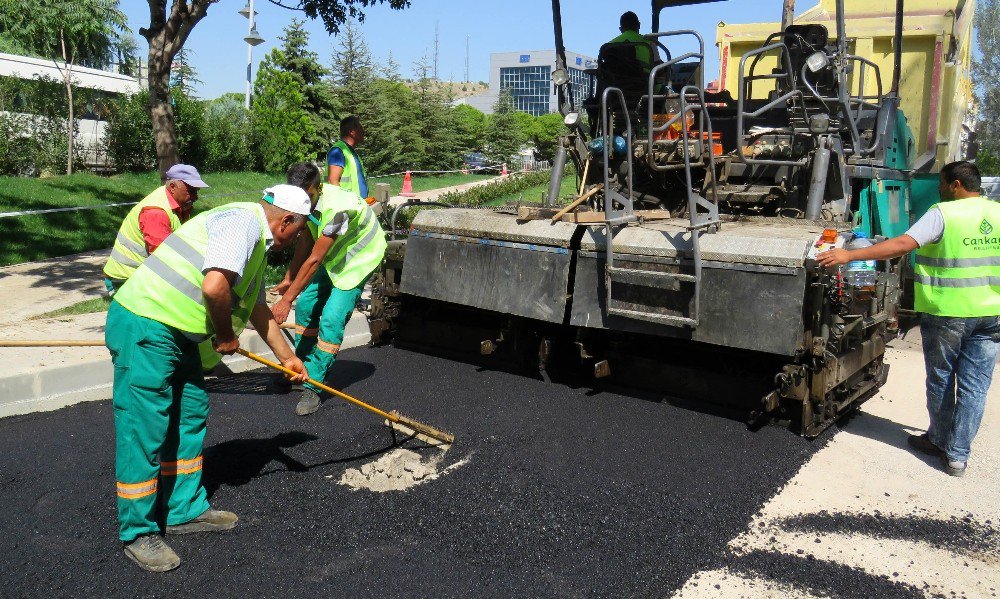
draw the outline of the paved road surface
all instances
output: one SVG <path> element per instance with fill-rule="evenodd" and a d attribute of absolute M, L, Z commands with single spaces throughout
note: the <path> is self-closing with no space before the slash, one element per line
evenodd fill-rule
<path fill-rule="evenodd" d="M 726 545 L 746 530 L 754 515 L 827 440 L 809 442 L 775 426 L 752 434 L 739 422 L 645 399 L 554 384 L 391 348 L 360 348 L 345 352 L 330 380 L 359 396 L 454 432 L 458 439 L 443 465 L 468 462 L 436 480 L 402 492 L 374 493 L 337 484 L 345 470 L 376 460 L 393 442 L 377 418 L 334 399 L 309 419 L 293 416 L 294 396 L 273 396 L 266 389 L 270 375 L 253 374 L 212 382 L 213 402 L 206 448 L 205 479 L 215 507 L 236 511 L 242 520 L 232 533 L 169 538 L 184 563 L 175 573 L 144 574 L 123 556 L 115 534 L 112 413 L 109 401 L 82 404 L 59 411 L 0 419 L 0 596 L 177 596 L 188 593 L 228 596 L 471 596 L 669 596 L 703 572 L 752 570 L 767 563 L 770 579 L 836 595 L 921 596 L 917 587 L 809 556 L 762 551 L 737 556 Z"/>

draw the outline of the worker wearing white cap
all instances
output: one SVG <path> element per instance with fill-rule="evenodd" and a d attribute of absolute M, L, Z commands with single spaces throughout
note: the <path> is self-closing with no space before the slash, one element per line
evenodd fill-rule
<path fill-rule="evenodd" d="M 312 208 L 308 193 L 293 185 L 277 185 L 267 190 L 259 203 L 232 203 L 198 214 L 165 239 L 115 295 L 107 316 L 106 340 L 114 365 L 113 403 L 116 434 L 116 471 L 120 538 L 125 544 L 125 554 L 147 571 L 165 571 L 178 567 L 180 559 L 162 540 L 159 535 L 228 530 L 236 526 L 236 514 L 211 509 L 201 480 L 202 452 L 208 409 L 199 345 L 210 337 L 217 353 L 232 354 L 239 348 L 238 334 L 249 320 L 279 360 L 288 368 L 301 374 L 294 379 L 299 383 L 308 375 L 302 362 L 285 341 L 263 297 L 262 284 L 268 249 L 285 247 L 299 235 Z"/>
<path fill-rule="evenodd" d="M 174 231 L 190 218 L 194 203 L 198 198 L 198 190 L 208 187 L 195 167 L 184 164 L 176 164 L 165 172 L 166 183 L 150 193 L 129 211 L 118 231 L 111 254 L 104 268 L 105 284 L 110 295 L 115 293 L 150 254 Z"/>

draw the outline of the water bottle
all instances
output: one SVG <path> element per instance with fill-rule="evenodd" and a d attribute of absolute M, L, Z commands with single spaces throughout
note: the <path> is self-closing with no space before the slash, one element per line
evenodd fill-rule
<path fill-rule="evenodd" d="M 874 260 L 857 260 L 848 262 L 844 277 L 845 282 L 857 288 L 873 288 L 876 284 L 877 278 Z M 872 242 L 862 230 L 856 230 L 852 239 L 847 243 L 846 248 L 852 250 L 872 246 Z"/>

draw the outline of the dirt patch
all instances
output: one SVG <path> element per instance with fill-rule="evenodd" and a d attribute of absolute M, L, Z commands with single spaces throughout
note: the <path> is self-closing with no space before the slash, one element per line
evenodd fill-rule
<path fill-rule="evenodd" d="M 412 450 L 399 448 L 382 455 L 379 459 L 356 468 L 348 469 L 338 482 L 355 490 L 364 489 L 375 492 L 402 491 L 435 479 L 467 463 L 471 455 L 442 469 L 444 453 L 439 451 L 425 457 Z"/>

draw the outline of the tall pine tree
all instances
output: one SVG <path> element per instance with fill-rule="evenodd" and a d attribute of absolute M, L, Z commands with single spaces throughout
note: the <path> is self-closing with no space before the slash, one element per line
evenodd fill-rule
<path fill-rule="evenodd" d="M 319 61 L 318 55 L 308 49 L 309 35 L 304 26 L 304 20 L 292 19 L 291 23 L 285 28 L 281 37 L 282 45 L 279 51 L 273 53 L 274 67 L 289 74 L 299 83 L 302 100 L 302 108 L 307 113 L 311 126 L 311 131 L 304 135 L 303 142 L 315 156 L 324 155 L 338 135 L 338 108 L 335 96 L 325 78 L 329 72 Z"/>

